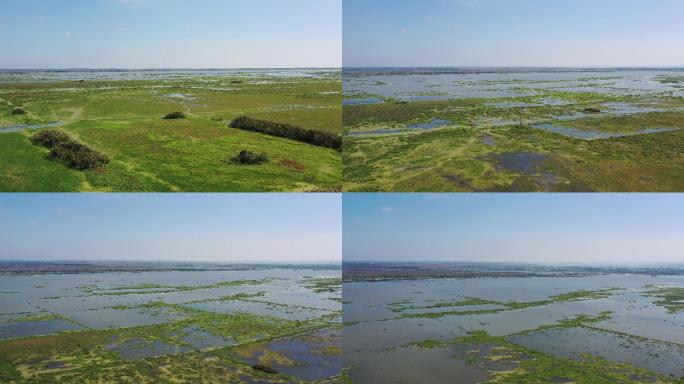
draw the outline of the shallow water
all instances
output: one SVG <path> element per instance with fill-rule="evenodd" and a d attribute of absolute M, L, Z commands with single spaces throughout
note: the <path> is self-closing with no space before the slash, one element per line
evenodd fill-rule
<path fill-rule="evenodd" d="M 569 137 L 585 140 L 591 140 L 615 138 L 647 134 L 676 131 L 682 128 L 646 128 L 631 132 L 613 132 L 582 130 L 570 127 L 545 123 L 543 124 L 532 124 L 531 127 L 537 129 L 560 134 Z"/>
<path fill-rule="evenodd" d="M 343 106 L 352 105 L 357 105 L 376 104 L 385 102 L 381 99 L 377 98 L 346 98 L 342 100 L 342 104 Z"/>
<path fill-rule="evenodd" d="M 296 363 L 294 364 L 279 364 L 274 361 L 272 367 L 285 374 L 293 376 L 305 381 L 314 381 L 338 375 L 344 366 L 343 358 L 341 354 L 342 336 L 340 331 L 327 329 L 305 336 L 298 336 L 269 342 L 263 345 L 263 349 L 250 357 L 238 356 L 237 358 L 252 365 L 259 362 L 259 358 L 263 356 L 265 351 L 271 351 Z"/>
<path fill-rule="evenodd" d="M 0 127 L 0 133 L 20 132 L 20 131 L 37 129 L 53 127 L 64 125 L 64 122 L 60 121 L 56 121 L 51 123 L 41 124 L 36 124 L 32 125 L 28 124 L 20 124 L 9 126 L 4 127 Z"/>
<path fill-rule="evenodd" d="M 680 345 L 651 340 L 647 341 L 637 338 L 614 333 L 609 333 L 582 327 L 563 329 L 551 329 L 524 335 L 508 337 L 509 341 L 529 348 L 560 356 L 580 359 L 582 354 L 589 354 L 593 356 L 602 357 L 617 363 L 626 363 L 667 375 L 684 376 L 684 345 Z"/>
<path fill-rule="evenodd" d="M 58 332 L 79 330 L 83 328 L 62 319 L 49 319 L 51 320 L 39 321 L 12 322 L 5 324 L 0 324 L 0 339 L 7 339 L 20 338 L 32 336 L 53 334 Z"/>
<path fill-rule="evenodd" d="M 187 304 L 207 310 L 221 312 L 241 311 L 259 314 L 267 314 L 289 319 L 303 320 L 332 314 L 341 311 L 338 293 L 325 292 L 317 293 L 308 288 L 307 278 L 340 277 L 340 269 L 277 268 L 257 269 L 252 270 L 200 271 L 171 271 L 128 273 L 97 273 L 0 276 L 0 315 L 7 323 L 0 324 L 6 337 L 22 337 L 34 334 L 49 334 L 81 327 L 61 321 L 8 325 L 15 319 L 30 314 L 45 312 L 61 315 L 82 326 L 97 329 L 111 329 L 167 323 L 184 319 L 185 315 L 168 308 L 147 308 L 138 306 L 157 301 L 182 305 L 188 302 L 210 300 L 202 303 Z M 174 286 L 200 287 L 228 281 L 257 280 L 257 284 L 247 284 L 191 290 L 174 290 Z M 258 302 L 242 302 L 237 303 L 214 301 L 219 298 L 239 294 L 259 294 Z M 194 342 L 203 348 L 215 341 L 217 346 L 225 345 L 225 340 L 201 335 L 197 337 L 207 339 L 205 344 L 198 340 Z M 163 288 L 131 289 L 142 284 L 159 284 Z M 192 344 L 192 335 L 187 341 Z"/>
<path fill-rule="evenodd" d="M 464 379 L 473 373 L 472 366 L 463 366 L 458 357 L 449 359 L 449 353 L 442 349 L 437 352 L 422 351 L 406 345 L 428 339 L 450 341 L 474 331 L 486 331 L 491 335 L 512 338 L 521 332 L 532 331 L 540 327 L 559 324 L 580 314 L 595 316 L 605 311 L 613 312 L 613 318 L 591 325 L 600 328 L 653 339 L 630 338 L 639 353 L 620 352 L 620 338 L 604 343 L 594 343 L 599 340 L 588 333 L 573 333 L 575 344 L 598 348 L 595 352 L 613 361 L 624 362 L 668 373 L 682 365 L 678 357 L 672 362 L 664 358 L 666 352 L 672 350 L 667 342 L 681 344 L 676 351 L 684 347 L 684 313 L 673 314 L 654 304 L 655 299 L 644 295 L 646 285 L 684 286 L 684 276 L 615 275 L 566 277 L 494 278 L 398 280 L 393 281 L 348 283 L 344 285 L 343 297 L 345 356 L 356 364 L 352 376 L 358 378 L 360 382 L 371 382 L 381 374 L 389 375 L 400 382 L 417 382 L 411 372 L 426 380 L 441 380 L 445 369 L 455 371 L 452 376 L 464 375 L 463 383 L 479 383 L 482 379 Z M 598 290 L 618 287 L 609 298 L 560 302 L 514 310 L 480 314 L 446 314 L 440 317 L 399 318 L 408 314 L 435 314 L 474 309 L 485 306 L 448 306 L 472 297 L 502 302 L 532 302 L 579 290 Z M 551 337 L 538 345 L 565 345 L 570 350 L 571 343 L 564 343 L 561 332 L 557 340 Z M 410 373 L 394 374 L 403 371 L 403 365 L 411 365 Z M 496 305 L 486 305 L 487 309 L 501 309 Z M 447 367 L 435 367 L 435 362 L 440 362 Z M 652 357 L 638 360 L 647 354 Z M 608 350 L 616 350 L 611 356 Z"/>
<path fill-rule="evenodd" d="M 122 69 L 100 70 L 22 70 L 4 69 L 0 70 L 0 82 L 24 82 L 47 81 L 90 80 L 166 80 L 190 77 L 222 77 L 229 76 L 234 77 L 257 78 L 266 77 L 285 78 L 306 77 L 317 78 L 333 76 L 339 76 L 340 69 L 319 69 L 165 69 L 131 70 Z"/>
<path fill-rule="evenodd" d="M 362 93 L 409 101 L 414 100 L 442 100 L 464 98 L 504 98 L 535 95 L 537 90 L 553 90 L 575 92 L 594 92 L 619 95 L 671 95 L 677 97 L 683 96 L 675 84 L 664 84 L 657 81 L 657 77 L 668 75 L 684 75 L 684 69 L 582 69 L 536 69 L 532 68 L 520 69 L 473 69 L 457 68 L 449 69 L 389 70 L 374 69 L 345 70 L 343 74 L 343 87 L 346 93 Z"/>
<path fill-rule="evenodd" d="M 413 131 L 430 130 L 452 125 L 454 123 L 448 120 L 433 118 L 432 120 L 425 122 L 408 124 L 404 128 L 400 129 L 380 129 L 364 131 L 355 131 L 347 132 L 346 135 L 351 136 L 357 136 L 378 135 L 402 133 Z"/>

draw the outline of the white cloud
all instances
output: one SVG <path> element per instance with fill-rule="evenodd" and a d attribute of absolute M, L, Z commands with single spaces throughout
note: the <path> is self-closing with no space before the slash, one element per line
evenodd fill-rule
<path fill-rule="evenodd" d="M 393 208 L 389 206 L 387 207 L 383 207 L 382 206 L 381 211 L 385 212 L 389 212 L 393 211 Z"/>
<path fill-rule="evenodd" d="M 408 30 L 405 28 L 401 28 L 400 31 L 402 33 L 407 33 Z"/>
<path fill-rule="evenodd" d="M 67 37 L 71 37 L 72 36 L 72 32 L 68 31 L 63 34 Z"/>

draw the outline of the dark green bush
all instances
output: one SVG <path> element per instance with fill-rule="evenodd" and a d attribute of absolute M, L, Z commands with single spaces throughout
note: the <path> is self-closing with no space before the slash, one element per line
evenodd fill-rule
<path fill-rule="evenodd" d="M 16 108 L 14 108 L 12 112 L 13 115 L 22 115 L 27 114 L 27 112 L 24 108 L 18 107 Z"/>
<path fill-rule="evenodd" d="M 97 168 L 109 162 L 109 158 L 98 151 L 92 149 L 81 143 L 74 141 L 59 143 L 51 148 L 51 154 L 52 156 L 61 160 L 69 167 L 73 169 L 82 170 Z"/>
<path fill-rule="evenodd" d="M 279 372 L 278 370 L 272 367 L 266 365 L 260 364 L 256 364 L 251 367 L 255 370 L 271 374 L 278 374 Z"/>
<path fill-rule="evenodd" d="M 262 153 L 256 153 L 249 151 L 243 150 L 239 152 L 239 153 L 232 157 L 230 162 L 235 164 L 250 165 L 255 165 L 264 163 L 268 161 L 268 159 L 266 155 Z"/>
<path fill-rule="evenodd" d="M 186 115 L 182 112 L 173 112 L 164 116 L 163 119 L 182 119 L 186 118 Z"/>
<path fill-rule="evenodd" d="M 288 124 L 277 123 L 264 120 L 253 119 L 246 116 L 242 116 L 237 118 L 231 122 L 230 127 L 294 140 L 314 145 L 340 150 L 342 145 L 342 138 L 338 135 L 310 129 L 306 129 L 296 126 Z"/>
<path fill-rule="evenodd" d="M 53 129 L 51 130 L 44 130 L 34 135 L 31 139 L 34 144 L 42 145 L 48 148 L 51 148 L 60 143 L 63 143 L 73 141 L 73 139 L 66 133 L 62 131 Z"/>

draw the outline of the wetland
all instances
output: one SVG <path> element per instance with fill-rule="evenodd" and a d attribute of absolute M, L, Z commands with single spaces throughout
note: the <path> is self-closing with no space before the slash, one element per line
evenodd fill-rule
<path fill-rule="evenodd" d="M 397 383 L 450 383 L 457 376 L 460 383 L 542 383 L 684 383 L 684 311 L 682 291 L 684 287 L 684 266 L 649 267 L 562 267 L 531 265 L 474 263 L 411 264 L 356 263 L 344 266 L 344 288 L 343 297 L 345 376 L 352 383 L 390 382 Z M 439 271 L 454 271 L 461 268 L 469 271 L 466 278 Z"/>
<path fill-rule="evenodd" d="M 680 68 L 416 68 L 345 68 L 343 74 L 343 191 L 431 192 L 474 191 L 584 191 L 610 192 L 655 191 L 675 192 L 684 190 L 684 84 L 681 80 L 684 70 Z M 516 158 L 523 166 L 508 167 L 506 159 Z"/>
<path fill-rule="evenodd" d="M 341 301 L 341 269 L 334 265 L 289 265 L 133 263 L 72 263 L 59 268 L 60 263 L 36 263 L 6 262 L 0 269 L 0 382 L 7 383 L 217 383 L 340 383 L 342 370 Z"/>

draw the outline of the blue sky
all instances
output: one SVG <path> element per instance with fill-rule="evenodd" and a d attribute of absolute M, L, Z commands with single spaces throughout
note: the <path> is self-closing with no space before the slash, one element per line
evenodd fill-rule
<path fill-rule="evenodd" d="M 345 194 L 343 198 L 343 260 L 348 261 L 499 261 L 565 263 L 618 263 L 669 262 L 684 263 L 684 196 L 680 194 Z"/>
<path fill-rule="evenodd" d="M 236 194 L 0 194 L 0 260 L 142 260 L 288 262 L 341 262 L 341 196 L 336 194 Z"/>
<path fill-rule="evenodd" d="M 344 0 L 343 42 L 345 66 L 615 66 L 684 66 L 684 1 L 676 0 L 375 0 Z"/>
<path fill-rule="evenodd" d="M 58 0 L 3 0 L 0 9 L 0 68 L 182 68 L 293 67 L 339 67 L 341 63 L 341 0 Z"/>

